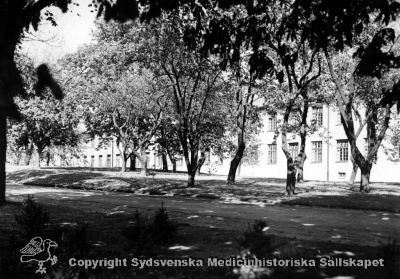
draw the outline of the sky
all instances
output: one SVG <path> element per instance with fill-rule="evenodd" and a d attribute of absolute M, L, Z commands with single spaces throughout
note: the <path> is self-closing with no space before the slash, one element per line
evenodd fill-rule
<path fill-rule="evenodd" d="M 92 38 L 92 33 L 95 29 L 96 13 L 90 12 L 90 8 L 88 6 L 91 2 L 91 0 L 79 0 L 79 6 L 72 6 L 69 12 L 63 14 L 57 9 L 52 10 L 54 13 L 58 26 L 54 27 L 44 20 L 39 27 L 38 33 L 31 30 L 34 36 L 28 35 L 28 37 L 36 37 L 46 41 L 46 42 L 28 39 L 22 42 L 21 47 L 22 51 L 31 57 L 36 65 L 43 63 L 53 63 L 64 55 L 75 51 L 80 47 L 91 42 Z"/>

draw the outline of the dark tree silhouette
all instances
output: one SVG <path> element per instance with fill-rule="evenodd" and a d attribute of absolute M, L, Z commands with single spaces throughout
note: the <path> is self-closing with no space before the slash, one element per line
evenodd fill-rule
<path fill-rule="evenodd" d="M 399 67 L 399 59 L 391 50 L 395 37 L 393 28 L 384 28 L 377 32 L 367 46 L 361 46 L 356 53 L 360 61 L 352 76 L 349 93 L 346 92 L 345 84 L 339 79 L 335 70 L 332 56 L 346 47 L 355 47 L 359 38 L 368 26 L 374 21 L 386 25 L 396 18 L 400 11 L 400 3 L 393 1 L 375 1 L 371 0 L 365 1 L 356 0 L 344 1 L 317 1 L 307 0 L 295 2 L 292 13 L 285 25 L 293 35 L 301 32 L 303 40 L 308 42 L 313 49 L 322 51 L 326 59 L 329 73 L 336 87 L 338 106 L 340 111 L 343 127 L 350 144 L 352 158 L 361 171 L 360 191 L 369 193 L 370 172 L 378 150 L 387 130 L 390 121 L 391 107 L 399 102 L 399 87 L 398 82 L 388 88 L 382 88 L 377 98 L 382 100 L 377 102 L 371 101 L 372 90 L 363 90 L 368 95 L 365 99 L 366 110 L 368 150 L 367 155 L 363 156 L 356 144 L 358 133 L 354 128 L 353 109 L 355 87 L 360 80 L 367 78 L 375 78 L 379 80 L 392 69 Z M 383 111 L 384 116 L 378 131 L 377 126 L 379 110 Z M 305 20 L 306 24 L 299 27 L 298 22 Z"/>
<path fill-rule="evenodd" d="M 24 32 L 31 28 L 37 30 L 41 20 L 45 19 L 55 24 L 53 14 L 48 10 L 43 16 L 41 12 L 50 7 L 57 7 L 63 12 L 67 11 L 71 0 L 41 0 L 37 1 L 19 0 L 13 1 L 0 1 L 0 204 L 5 204 L 5 190 L 6 186 L 5 177 L 5 166 L 6 160 L 7 140 L 6 136 L 7 132 L 7 117 L 17 119 L 21 118 L 13 98 L 16 96 L 26 96 L 21 77 L 17 69 L 14 59 L 16 48 L 23 38 Z M 56 98 L 62 98 L 62 93 L 61 89 L 52 77 L 47 66 L 43 65 L 37 69 L 38 81 L 36 88 L 39 94 L 47 87 L 51 89 Z"/>

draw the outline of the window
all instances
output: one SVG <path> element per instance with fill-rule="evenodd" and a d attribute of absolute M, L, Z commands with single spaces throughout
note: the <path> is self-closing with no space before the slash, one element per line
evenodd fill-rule
<path fill-rule="evenodd" d="M 93 155 L 92 154 L 90 161 L 90 167 L 94 167 L 95 156 Z"/>
<path fill-rule="evenodd" d="M 111 155 L 107 155 L 107 161 L 106 162 L 107 168 L 111 168 L 112 166 L 112 160 Z"/>
<path fill-rule="evenodd" d="M 249 165 L 257 165 L 259 162 L 259 146 L 257 145 L 251 145 L 245 150 L 244 159 L 243 161 Z"/>
<path fill-rule="evenodd" d="M 317 126 L 322 126 L 323 124 L 323 108 L 321 107 L 313 107 L 312 114 L 312 118 L 313 120 Z"/>
<path fill-rule="evenodd" d="M 364 150 L 365 158 L 368 154 L 368 151 L 369 147 L 368 138 L 364 138 Z M 375 154 L 374 163 L 378 162 L 377 161 L 377 154 Z"/>
<path fill-rule="evenodd" d="M 346 140 L 337 140 L 337 161 L 340 162 L 347 162 L 349 158 L 349 154 L 348 141 Z"/>
<path fill-rule="evenodd" d="M 346 177 L 346 173 L 344 172 L 340 172 L 338 173 L 339 179 L 345 179 Z"/>
<path fill-rule="evenodd" d="M 183 158 L 181 157 L 179 158 L 177 158 L 176 161 L 177 166 L 182 166 L 183 164 Z"/>
<path fill-rule="evenodd" d="M 275 132 L 277 129 L 277 124 L 276 115 L 272 115 L 274 116 L 269 116 L 268 121 L 268 131 L 273 132 Z"/>
<path fill-rule="evenodd" d="M 158 168 L 162 168 L 163 164 L 162 157 L 163 159 L 162 155 L 163 156 L 161 152 L 159 153 L 153 153 L 154 157 L 155 167 Z"/>
<path fill-rule="evenodd" d="M 209 166 L 211 161 L 210 158 L 210 151 L 206 151 L 205 154 L 205 160 L 204 165 L 208 166 L 208 164 Z"/>
<path fill-rule="evenodd" d="M 101 155 L 99 155 L 98 167 L 103 167 L 103 156 Z"/>
<path fill-rule="evenodd" d="M 146 152 L 146 167 L 148 168 L 150 165 L 151 155 L 150 157 L 150 152 Z M 155 167 L 154 165 L 153 168 Z"/>
<path fill-rule="evenodd" d="M 289 143 L 289 152 L 291 156 L 294 160 L 297 158 L 298 154 L 298 143 Z"/>
<path fill-rule="evenodd" d="M 366 157 L 368 154 L 368 149 L 369 145 L 368 142 L 368 138 L 364 138 L 364 153 Z"/>
<path fill-rule="evenodd" d="M 340 125 L 341 123 L 341 115 L 340 111 L 338 111 L 337 116 L 337 125 Z"/>
<path fill-rule="evenodd" d="M 115 163 L 115 167 L 120 167 L 121 165 L 120 166 L 121 162 L 121 158 L 120 154 L 116 154 Z"/>
<path fill-rule="evenodd" d="M 312 162 L 315 163 L 321 163 L 322 161 L 322 141 L 312 141 Z"/>
<path fill-rule="evenodd" d="M 277 162 L 277 145 L 275 144 L 268 144 L 268 164 L 276 164 Z"/>
<path fill-rule="evenodd" d="M 400 145 L 396 146 L 395 145 L 395 149 L 397 149 L 398 155 L 399 160 L 400 158 Z"/>
<path fill-rule="evenodd" d="M 214 164 L 219 166 L 223 165 L 223 161 L 224 159 L 223 155 L 222 155 L 218 156 L 219 157 L 215 160 Z"/>

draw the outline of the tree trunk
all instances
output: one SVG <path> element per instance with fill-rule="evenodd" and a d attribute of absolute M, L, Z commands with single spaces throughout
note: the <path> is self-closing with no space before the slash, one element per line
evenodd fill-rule
<path fill-rule="evenodd" d="M 247 105 L 252 105 L 248 103 L 251 94 L 248 94 L 246 98 L 246 105 L 243 104 L 244 100 L 242 87 L 240 86 L 236 93 L 237 111 L 237 122 L 236 124 L 238 128 L 237 148 L 236 153 L 234 157 L 231 161 L 227 179 L 227 184 L 234 184 L 235 182 L 237 170 L 240 165 L 246 147 L 245 136 L 247 116 L 247 109 L 248 109 Z M 240 73 L 241 70 L 239 66 L 237 77 L 237 81 L 239 85 L 241 84 Z M 248 89 L 249 93 L 251 93 L 251 80 Z"/>
<path fill-rule="evenodd" d="M 168 164 L 167 155 L 165 151 L 164 150 L 163 148 L 161 155 L 162 157 L 162 169 L 164 172 L 168 172 Z"/>
<path fill-rule="evenodd" d="M 204 163 L 206 158 L 205 156 L 205 152 L 203 151 L 201 151 L 201 153 L 198 163 L 197 170 L 197 174 L 200 175 L 201 171 L 201 169 Z"/>
<path fill-rule="evenodd" d="M 130 157 L 130 171 L 136 171 L 136 157 L 133 153 Z"/>
<path fill-rule="evenodd" d="M 304 163 L 307 157 L 305 151 L 307 136 L 307 121 L 309 106 L 309 99 L 308 95 L 306 91 L 304 91 L 302 97 L 303 95 L 303 104 L 302 119 L 300 129 L 300 137 L 301 141 L 300 144 L 300 148 L 298 157 L 298 161 L 296 165 L 297 167 L 297 182 L 303 182 L 304 180 Z"/>
<path fill-rule="evenodd" d="M 121 171 L 122 173 L 126 172 L 126 170 L 127 158 L 125 154 L 120 154 L 122 155 L 121 158 L 122 159 L 121 162 Z"/>
<path fill-rule="evenodd" d="M 46 167 L 49 167 L 51 158 L 51 155 L 49 151 L 47 151 L 46 154 Z"/>
<path fill-rule="evenodd" d="M 28 145 L 30 146 L 26 148 L 25 159 L 25 165 L 28 166 L 30 165 L 31 157 L 32 159 L 33 149 L 33 145 L 31 144 L 32 145 Z"/>
<path fill-rule="evenodd" d="M 290 156 L 287 160 L 287 176 L 286 191 L 288 195 L 292 195 L 295 194 L 296 176 L 296 168 L 292 158 Z"/>
<path fill-rule="evenodd" d="M 297 164 L 297 182 L 304 182 L 304 164 L 307 157 L 305 153 L 303 153 L 299 155 L 299 160 Z"/>
<path fill-rule="evenodd" d="M 141 174 L 142 176 L 146 176 L 147 174 L 147 160 L 146 155 L 144 159 L 140 160 L 141 164 Z"/>
<path fill-rule="evenodd" d="M 42 152 L 39 148 L 37 152 L 38 152 L 38 166 L 40 169 L 41 166 Z"/>
<path fill-rule="evenodd" d="M 138 158 L 141 164 L 141 174 L 142 176 L 146 176 L 147 174 L 147 156 L 146 152 L 144 148 L 141 148 L 141 151 L 140 158 Z"/>
<path fill-rule="evenodd" d="M 282 144 L 282 149 L 286 157 L 287 161 L 287 172 L 286 191 L 288 195 L 291 195 L 295 193 L 296 177 L 296 166 L 291 155 L 289 151 L 287 139 L 288 125 L 289 117 L 293 106 L 294 100 L 292 99 L 286 108 L 283 122 L 281 134 Z"/>
<path fill-rule="evenodd" d="M 6 160 L 7 140 L 7 120 L 6 116 L 2 113 L 0 113 L 0 205 L 6 204 L 5 203 L 6 181 Z"/>
<path fill-rule="evenodd" d="M 194 187 L 195 185 L 195 180 L 196 170 L 192 170 L 188 172 L 188 180 L 187 187 Z"/>
<path fill-rule="evenodd" d="M 240 164 L 243 157 L 244 152 L 246 145 L 245 147 L 245 142 L 241 140 L 239 140 L 238 148 L 236 152 L 235 156 L 232 160 L 230 164 L 230 167 L 227 180 L 227 184 L 234 184 L 235 182 L 237 170 Z"/>
<path fill-rule="evenodd" d="M 22 154 L 20 150 L 16 156 L 16 165 L 20 165 L 21 161 Z"/>
<path fill-rule="evenodd" d="M 357 174 L 358 168 L 356 161 L 354 160 L 352 156 L 351 157 L 352 167 L 352 171 L 348 184 L 351 187 L 355 186 L 354 185 L 355 179 Z"/>
<path fill-rule="evenodd" d="M 368 165 L 362 168 L 360 168 L 361 172 L 360 190 L 360 192 L 369 193 L 370 191 L 369 183 L 370 181 L 370 174 L 372 166 L 372 164 L 368 164 Z"/>
<path fill-rule="evenodd" d="M 172 164 L 172 172 L 175 173 L 177 172 L 177 167 L 176 160 L 171 160 Z"/>

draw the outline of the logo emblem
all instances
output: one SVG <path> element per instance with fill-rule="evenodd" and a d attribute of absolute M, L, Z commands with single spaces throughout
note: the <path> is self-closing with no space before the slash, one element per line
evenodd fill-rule
<path fill-rule="evenodd" d="M 34 272 L 43 274 L 46 273 L 46 269 L 43 263 L 50 262 L 52 266 L 56 264 L 58 260 L 56 256 L 51 254 L 50 250 L 52 247 L 56 248 L 58 247 L 57 243 L 49 239 L 44 240 L 40 237 L 34 237 L 25 247 L 20 250 L 21 255 L 20 259 L 21 263 L 36 262 L 39 268 Z"/>

